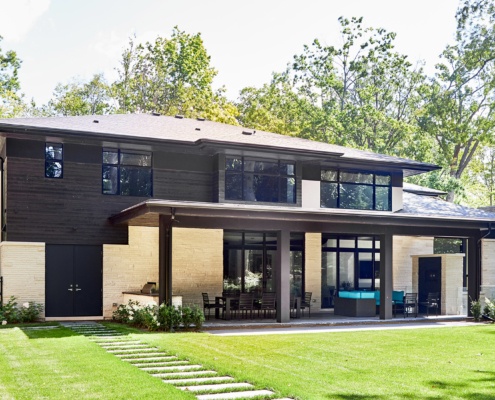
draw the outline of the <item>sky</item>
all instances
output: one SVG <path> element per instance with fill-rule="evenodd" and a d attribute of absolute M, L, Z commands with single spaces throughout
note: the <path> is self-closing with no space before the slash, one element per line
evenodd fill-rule
<path fill-rule="evenodd" d="M 432 73 L 442 51 L 446 45 L 453 42 L 455 30 L 455 13 L 460 0 L 252 0 L 246 1 L 224 0 L 0 0 L 0 51 L 14 50 L 22 61 L 19 77 L 26 100 L 34 99 L 39 106 L 49 100 L 57 83 L 67 83 L 74 79 L 88 81 L 95 73 L 103 73 L 109 82 L 115 81 L 122 52 L 127 47 L 130 37 L 136 36 L 136 42 L 154 41 L 157 36 L 170 37 L 174 26 L 190 34 L 201 33 L 206 50 L 211 57 L 211 64 L 218 72 L 214 87 L 226 86 L 228 99 L 235 100 L 242 88 L 249 86 L 259 87 L 270 81 L 273 72 L 282 72 L 294 55 L 302 53 L 304 44 L 310 45 L 317 37 L 323 45 L 341 46 L 338 17 L 364 17 L 364 25 L 397 33 L 396 50 L 408 56 L 411 62 L 424 61 L 427 72 Z"/>

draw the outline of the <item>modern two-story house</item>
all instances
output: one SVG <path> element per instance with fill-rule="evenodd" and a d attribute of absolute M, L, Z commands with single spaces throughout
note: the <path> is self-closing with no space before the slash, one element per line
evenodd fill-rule
<path fill-rule="evenodd" d="M 277 292 L 277 322 L 289 321 L 289 295 L 313 292 L 312 312 L 331 310 L 339 290 L 380 290 L 380 319 L 392 318 L 392 290 L 423 292 L 435 286 L 442 295 L 442 314 L 466 312 L 465 299 L 491 291 L 495 284 L 494 243 L 491 237 L 495 214 L 450 204 L 437 197 L 442 193 L 403 183 L 405 177 L 438 169 L 435 165 L 203 120 L 143 114 L 0 120 L 2 240 L 0 247 L 0 271 L 4 284 L 4 298 L 13 295 L 20 301 L 36 301 L 44 304 L 46 320 L 83 317 L 110 318 L 116 306 L 124 302 L 125 292 L 138 291 L 146 282 L 157 282 L 159 303 L 181 295 L 183 304 L 201 304 L 201 292 L 218 295 L 225 290 Z M 433 238 L 457 238 L 464 244 L 463 254 L 444 255 L 434 262 Z"/>

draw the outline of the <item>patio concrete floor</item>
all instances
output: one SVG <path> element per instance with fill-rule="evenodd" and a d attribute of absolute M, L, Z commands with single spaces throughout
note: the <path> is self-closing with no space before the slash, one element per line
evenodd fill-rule
<path fill-rule="evenodd" d="M 310 318 L 307 313 L 301 318 L 291 318 L 289 322 L 283 323 L 279 323 L 273 318 L 257 318 L 257 313 L 252 320 L 248 318 L 227 320 L 216 319 L 212 316 L 203 323 L 203 330 L 208 331 L 213 334 L 221 334 L 221 332 L 231 331 L 241 334 L 246 334 L 250 331 L 260 334 L 277 333 L 289 333 L 326 331 L 333 330 L 382 329 L 432 327 L 473 324 L 473 319 L 463 315 L 450 315 L 428 316 L 421 314 L 416 317 L 409 317 L 405 318 L 402 314 L 391 319 L 381 320 L 379 316 L 359 318 L 335 315 L 331 312 L 312 313 Z"/>

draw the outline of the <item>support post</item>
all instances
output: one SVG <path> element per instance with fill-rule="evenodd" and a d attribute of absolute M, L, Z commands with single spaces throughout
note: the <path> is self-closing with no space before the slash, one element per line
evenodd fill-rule
<path fill-rule="evenodd" d="M 277 231 L 277 259 L 275 268 L 277 293 L 277 308 L 276 312 L 277 318 L 277 322 L 290 322 L 290 242 L 290 232 L 286 230 Z"/>
<path fill-rule="evenodd" d="M 481 279 L 481 259 L 480 255 L 481 251 L 481 242 L 480 237 L 470 236 L 467 241 L 467 255 L 466 259 L 467 263 L 467 268 L 468 308 L 468 315 L 471 316 L 471 311 L 469 305 L 471 300 L 479 300 L 480 295 Z"/>
<path fill-rule="evenodd" d="M 380 313 L 379 317 L 384 320 L 393 318 L 392 291 L 393 293 L 393 234 L 387 233 L 380 236 Z"/>
<path fill-rule="evenodd" d="M 159 304 L 165 303 L 172 304 L 172 229 L 171 222 L 167 216 L 161 215 L 159 217 Z"/>

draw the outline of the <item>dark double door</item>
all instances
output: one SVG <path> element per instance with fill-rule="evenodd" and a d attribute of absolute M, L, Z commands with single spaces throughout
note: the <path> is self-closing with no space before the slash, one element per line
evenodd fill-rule
<path fill-rule="evenodd" d="M 45 279 L 46 285 L 46 308 L 45 313 L 47 317 L 69 317 L 102 316 L 102 246 L 76 245 L 46 245 L 46 275 Z"/>

